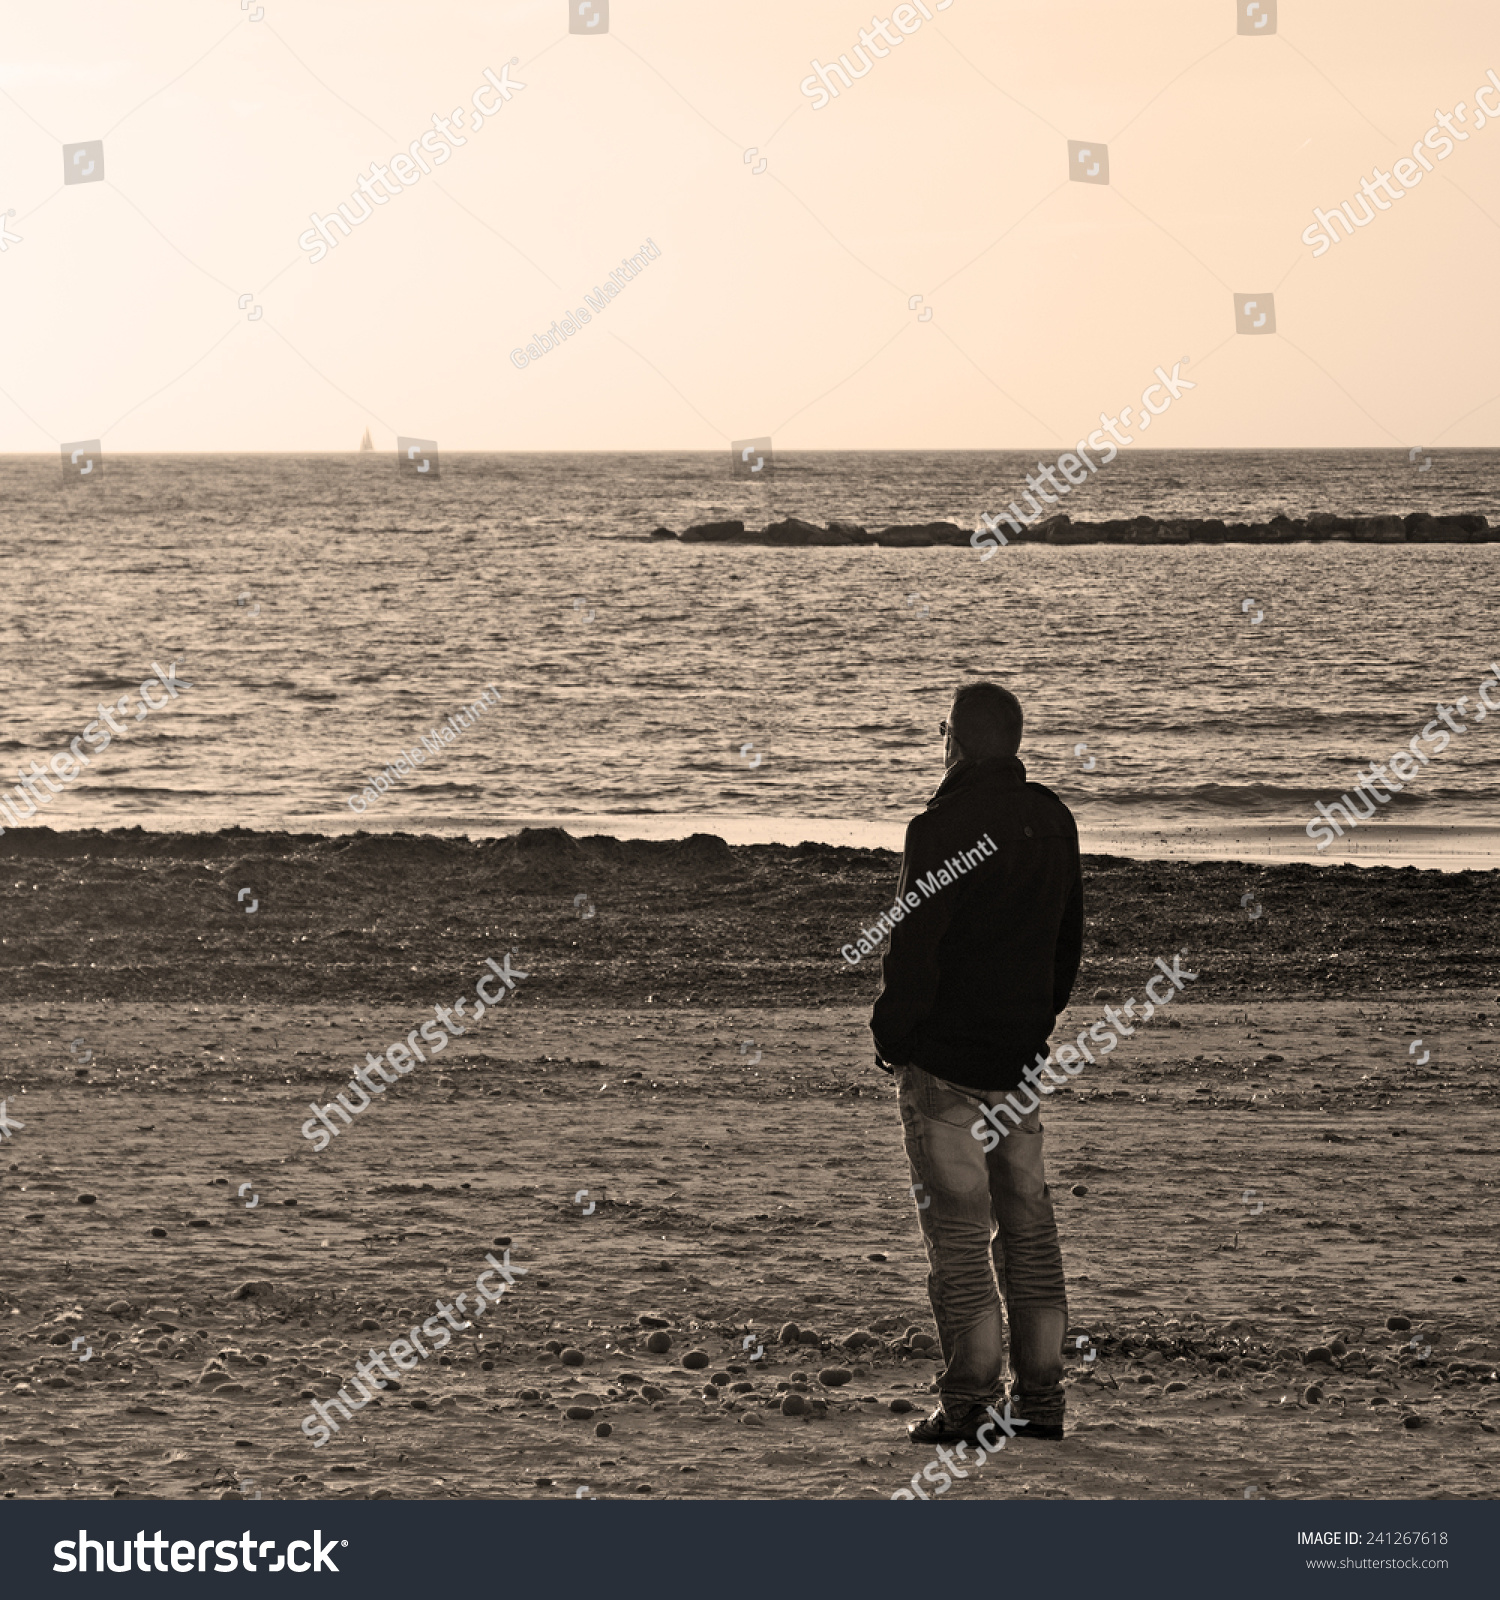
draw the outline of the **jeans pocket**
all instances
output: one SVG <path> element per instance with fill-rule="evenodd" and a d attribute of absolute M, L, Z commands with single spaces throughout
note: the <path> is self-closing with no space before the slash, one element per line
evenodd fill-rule
<path fill-rule="evenodd" d="M 912 1067 L 914 1098 L 923 1116 L 933 1121 L 966 1128 L 982 1112 L 977 1092 L 965 1091 L 917 1067 Z"/>

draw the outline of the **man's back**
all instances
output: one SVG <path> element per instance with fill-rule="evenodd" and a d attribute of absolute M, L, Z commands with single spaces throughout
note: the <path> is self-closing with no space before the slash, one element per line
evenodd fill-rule
<path fill-rule="evenodd" d="M 976 1089 L 1012 1089 L 1046 1043 L 1058 1012 L 1065 1008 L 1081 958 L 1083 914 L 1077 825 L 1067 807 L 1046 786 L 1026 782 L 1024 765 L 1015 757 L 994 757 L 956 767 L 908 830 L 899 893 L 909 908 L 913 895 L 919 903 L 893 931 L 872 1024 L 879 1053 L 892 1064 L 914 1063 L 936 1076 Z"/>

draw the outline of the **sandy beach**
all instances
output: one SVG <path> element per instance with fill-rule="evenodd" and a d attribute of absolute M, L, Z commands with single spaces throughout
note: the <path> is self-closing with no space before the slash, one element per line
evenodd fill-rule
<path fill-rule="evenodd" d="M 543 830 L 486 842 L 268 835 L 36 834 L 5 846 L 1 1091 L 11 1128 L 0 1149 L 7 1272 L 0 1312 L 0 1492 L 26 1497 L 889 1497 L 932 1459 L 905 1442 L 909 1409 L 929 1405 L 934 1363 L 921 1248 L 890 1081 L 873 1068 L 866 1020 L 879 969 L 838 954 L 889 897 L 896 857 L 877 850 L 582 839 Z M 1175 1005 L 1054 1099 L 1046 1123 L 1070 1289 L 1070 1435 L 1062 1444 L 1016 1443 L 942 1497 L 1492 1497 L 1500 1400 L 1493 1268 L 1498 886 L 1493 873 L 1085 859 L 1088 925 L 1083 971 L 1061 1033 L 1140 990 L 1154 957 L 1184 949 L 1199 977 Z M 489 1314 L 315 1449 L 300 1427 L 311 1406 L 505 1251 L 524 1272 Z M 503 1007 L 396 1085 L 321 1153 L 299 1131 L 363 1060 L 472 987 L 486 956 L 527 972 Z"/>

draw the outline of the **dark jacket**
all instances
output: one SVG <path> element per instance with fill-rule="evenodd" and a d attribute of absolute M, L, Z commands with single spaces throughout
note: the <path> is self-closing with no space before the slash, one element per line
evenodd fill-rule
<path fill-rule="evenodd" d="M 1020 1085 L 1022 1069 L 1046 1052 L 1056 1016 L 1066 1007 L 1082 956 L 1083 906 L 1078 835 L 1072 813 L 1049 788 L 1028 781 L 1019 758 L 1002 757 L 956 764 L 908 829 L 897 895 L 906 913 L 894 926 L 871 1024 L 878 1052 L 890 1065 L 914 1064 L 954 1083 L 980 1090 L 1007 1090 Z"/>

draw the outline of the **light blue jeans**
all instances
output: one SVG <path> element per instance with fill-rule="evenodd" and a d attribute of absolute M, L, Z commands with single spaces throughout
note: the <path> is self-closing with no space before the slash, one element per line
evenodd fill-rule
<path fill-rule="evenodd" d="M 1038 1108 L 1025 1115 L 1018 1127 L 1001 1117 L 1009 1132 L 990 1153 L 971 1132 L 983 1102 L 997 1105 L 1005 1093 L 968 1090 L 911 1065 L 897 1068 L 899 1103 L 919 1219 L 929 1261 L 928 1290 L 945 1366 L 938 1379 L 944 1411 L 955 1418 L 995 1400 L 1002 1391 L 1009 1356 L 1013 1413 L 1035 1425 L 1062 1424 L 1065 1409 L 1062 1345 L 1067 1325 L 1066 1291 L 1056 1222 L 1043 1167 L 1043 1132 Z"/>

